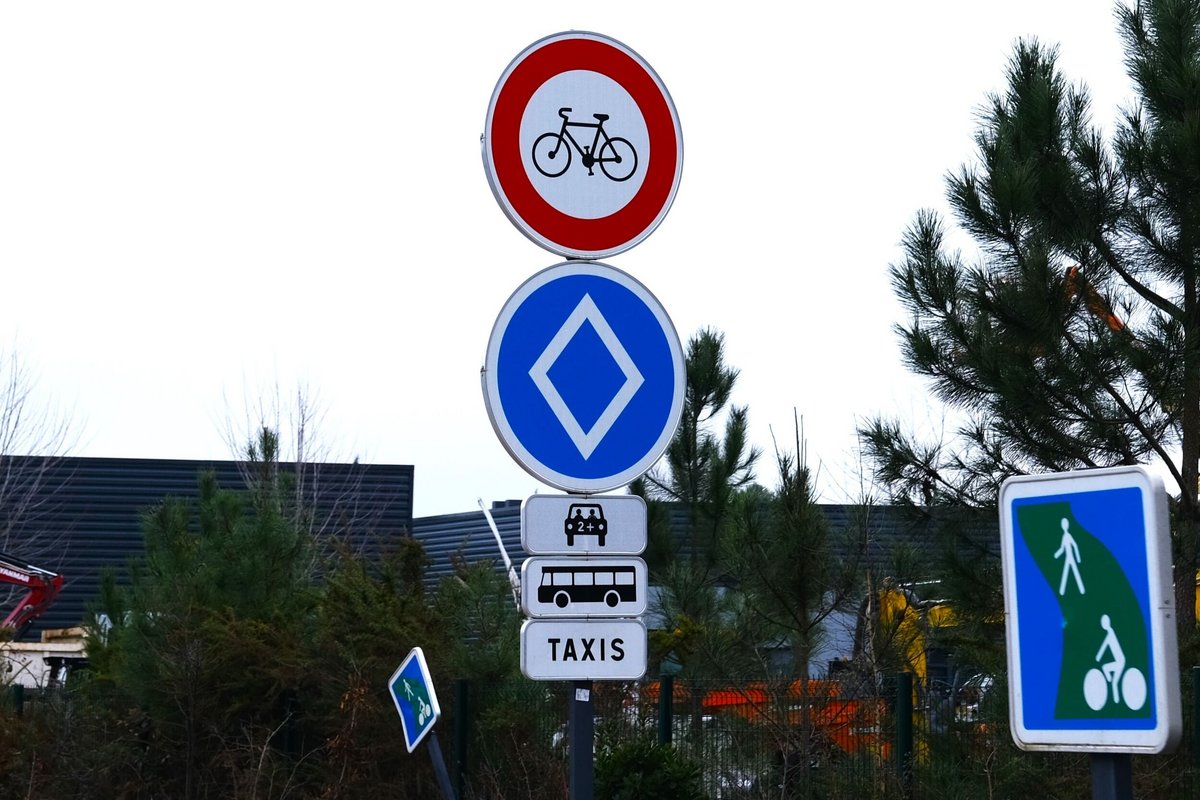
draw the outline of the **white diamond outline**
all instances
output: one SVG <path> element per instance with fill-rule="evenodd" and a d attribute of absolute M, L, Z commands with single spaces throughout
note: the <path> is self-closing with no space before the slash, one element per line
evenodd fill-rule
<path fill-rule="evenodd" d="M 587 460 L 604 438 L 644 383 L 644 378 L 603 315 L 589 295 L 585 293 L 576 307 L 529 370 L 529 375 L 583 458 Z M 585 322 L 590 322 L 604 345 L 626 378 L 625 382 L 590 429 L 586 433 L 550 379 L 548 373 Z"/>

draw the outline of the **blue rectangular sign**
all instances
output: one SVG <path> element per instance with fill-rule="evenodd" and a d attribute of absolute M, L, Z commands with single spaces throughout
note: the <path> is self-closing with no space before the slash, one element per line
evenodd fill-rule
<path fill-rule="evenodd" d="M 1139 467 L 1128 467 L 1009 479 L 1001 490 L 1000 509 L 1008 647 L 1011 723 L 1015 741 L 1022 748 L 1119 752 L 1159 752 L 1174 745 L 1180 730 L 1177 653 L 1166 498 L 1161 481 Z"/>
<path fill-rule="evenodd" d="M 411 753 L 433 726 L 440 716 L 440 709 L 429 671 L 420 647 L 414 647 L 388 681 L 388 688 L 401 719 L 407 750 Z"/>

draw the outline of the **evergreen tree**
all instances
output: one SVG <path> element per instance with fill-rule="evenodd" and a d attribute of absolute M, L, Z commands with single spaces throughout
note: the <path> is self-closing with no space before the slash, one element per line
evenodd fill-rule
<path fill-rule="evenodd" d="M 1007 68 L 1007 90 L 988 99 L 976 137 L 979 161 L 948 176 L 948 200 L 958 223 L 979 245 L 980 255 L 972 262 L 945 247 L 943 222 L 933 212 L 921 212 L 903 237 L 904 259 L 890 268 L 895 291 L 913 315 L 898 331 L 909 368 L 931 379 L 936 396 L 966 414 L 956 442 L 926 444 L 887 419 L 874 419 L 860 431 L 866 451 L 895 498 L 925 504 L 994 505 L 1001 482 L 1010 475 L 1153 462 L 1166 465 L 1176 498 L 1175 535 L 1176 602 L 1182 632 L 1194 628 L 1194 591 L 1200 511 L 1197 499 L 1200 453 L 1200 3 L 1195 0 L 1145 0 L 1134 6 L 1118 5 L 1116 13 L 1138 102 L 1123 114 L 1110 141 L 1092 124 L 1087 89 L 1068 82 L 1056 65 L 1056 51 L 1032 40 L 1019 43 Z"/>
<path fill-rule="evenodd" d="M 683 545 L 687 555 L 702 562 L 705 568 L 714 566 L 717 558 L 717 538 L 728 517 L 734 492 L 751 484 L 754 478 L 753 467 L 761 451 L 748 445 L 748 407 L 735 405 L 729 409 L 721 439 L 712 432 L 711 425 L 727 409 L 739 372 L 725 364 L 723 333 L 704 328 L 689 341 L 686 359 L 686 390 L 680 424 L 659 465 L 633 484 L 632 490 L 648 499 L 680 504 L 687 510 L 688 527 Z"/>
<path fill-rule="evenodd" d="M 739 373 L 725 364 L 723 334 L 704 328 L 689 341 L 686 358 L 686 390 L 680 424 L 659 465 L 631 485 L 631 491 L 650 500 L 650 547 L 646 556 L 655 582 L 664 587 L 658 611 L 667 621 L 669 634 L 656 633 L 652 644 L 657 656 L 666 654 L 683 662 L 686 670 L 710 673 L 714 668 L 726 673 L 753 650 L 729 621 L 738 616 L 737 601 L 722 590 L 721 538 L 729 525 L 737 493 L 753 483 L 753 466 L 760 452 L 747 443 L 748 408 L 728 405 Z M 687 521 L 683 531 L 672 530 L 672 508 L 683 508 Z M 712 429 L 724 413 L 724 433 L 719 439 Z"/>
<path fill-rule="evenodd" d="M 287 479 L 279 473 L 277 440 L 272 432 L 263 430 L 249 465 L 253 479 L 249 493 L 220 489 L 211 473 L 201 475 L 196 503 L 169 498 L 145 514 L 145 559 L 131 567 L 128 588 L 118 588 L 110 575 L 103 590 L 103 609 L 112 625 L 105 633 L 96 628 L 88 649 L 94 688 L 114 710 L 122 706 L 140 741 L 124 766 L 127 781 L 154 784 L 163 792 L 177 797 L 254 794 L 286 769 L 267 756 L 281 749 L 294 719 L 293 701 L 310 677 L 307 656 L 317 596 L 313 583 L 311 545 L 303 512 L 292 505 Z"/>
<path fill-rule="evenodd" d="M 833 612 L 846 607 L 860 569 L 856 557 L 842 558 L 839 553 L 856 553 L 852 541 L 838 547 L 846 532 L 834 530 L 817 501 L 814 479 L 806 460 L 805 448 L 797 421 L 794 450 L 777 450 L 776 458 L 780 476 L 779 488 L 773 493 L 757 487 L 738 496 L 736 519 L 723 543 L 723 558 L 750 612 L 771 632 L 770 638 L 764 637 L 758 644 L 770 644 L 791 655 L 790 663 L 776 665 L 778 670 L 789 679 L 808 678 L 825 622 Z"/>

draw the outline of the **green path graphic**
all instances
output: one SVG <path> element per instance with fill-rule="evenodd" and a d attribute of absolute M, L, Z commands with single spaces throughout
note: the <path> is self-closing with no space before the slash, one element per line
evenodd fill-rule
<path fill-rule="evenodd" d="M 1015 509 L 1022 538 L 1060 606 L 1062 617 L 1063 654 L 1054 717 L 1062 719 L 1150 718 L 1153 705 L 1145 700 L 1150 678 L 1147 629 L 1134 591 L 1118 562 L 1104 544 L 1081 526 L 1072 514 L 1069 502 L 1022 505 Z M 1117 696 L 1127 688 L 1129 694 L 1116 703 L 1111 685 L 1103 673 L 1103 666 L 1115 660 L 1111 650 L 1100 651 L 1110 633 L 1104 626 L 1105 616 L 1125 661 L 1117 680 Z M 1067 522 L 1066 530 L 1078 550 L 1077 571 L 1070 571 L 1066 562 L 1071 558 L 1069 542 L 1064 538 L 1063 519 Z M 1089 680 L 1092 703 L 1101 705 L 1094 709 L 1085 696 L 1084 683 Z M 1136 670 L 1143 680 L 1139 694 Z M 1088 675 L 1091 670 L 1101 670 L 1101 675 Z"/>
<path fill-rule="evenodd" d="M 432 713 L 432 708 L 426 688 L 420 681 L 401 676 L 396 682 L 395 687 L 398 697 L 412 707 L 414 717 L 420 727 L 424 725 Z"/>

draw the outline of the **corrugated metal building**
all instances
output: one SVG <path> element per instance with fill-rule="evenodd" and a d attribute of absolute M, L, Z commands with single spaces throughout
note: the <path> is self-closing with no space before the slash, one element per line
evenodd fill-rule
<path fill-rule="evenodd" d="M 211 470 L 221 488 L 237 490 L 246 488 L 243 462 L 139 459 L 4 457 L 0 464 L 0 549 L 42 568 L 61 573 L 66 578 L 63 591 L 47 612 L 32 625 L 22 639 L 38 639 L 41 630 L 79 625 L 97 594 L 101 572 L 105 567 L 120 570 L 143 552 L 141 515 L 168 497 L 195 498 L 200 473 Z M 356 550 L 369 551 L 412 531 L 413 467 L 409 465 L 323 464 L 300 464 L 296 484 L 306 503 L 314 510 L 314 529 L 321 539 L 343 538 Z M 281 469 L 296 474 L 297 464 L 280 464 Z"/>
<path fill-rule="evenodd" d="M 223 489 L 246 488 L 243 462 L 139 459 L 6 457 L 0 460 L 0 548 L 33 564 L 65 575 L 66 585 L 59 598 L 22 638 L 35 640 L 43 629 L 78 626 L 96 597 L 102 569 L 113 568 L 119 572 L 143 551 L 141 515 L 167 497 L 194 498 L 200 473 L 212 470 Z M 323 464 L 302 464 L 298 482 L 305 500 L 314 511 L 314 526 L 319 539 L 342 538 L 359 552 L 374 553 L 410 533 L 424 544 L 431 563 L 425 577 L 431 585 L 452 574 L 456 562 L 492 561 L 500 571 L 504 564 L 482 509 L 413 519 L 413 467 L 409 465 Z M 885 575 L 896 552 L 906 548 L 918 562 L 932 559 L 939 548 L 934 531 L 942 521 L 912 510 L 881 506 L 823 505 L 842 558 L 856 558 Z M 509 557 L 517 569 L 527 556 L 520 542 L 520 500 L 505 500 L 489 507 Z M 970 524 L 976 534 L 964 540 L 970 557 L 999 558 L 995 519 L 977 515 Z M 678 506 L 668 508 L 671 530 L 686 530 L 686 510 Z M 295 464 L 283 464 L 280 469 L 295 472 Z"/>

